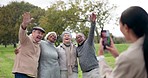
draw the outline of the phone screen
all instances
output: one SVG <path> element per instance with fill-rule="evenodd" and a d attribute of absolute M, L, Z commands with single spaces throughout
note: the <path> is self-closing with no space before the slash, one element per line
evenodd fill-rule
<path fill-rule="evenodd" d="M 101 38 L 103 39 L 102 43 L 104 47 L 105 50 L 106 48 L 106 46 L 110 46 L 111 44 L 110 35 L 109 30 L 102 30 L 101 33 Z"/>

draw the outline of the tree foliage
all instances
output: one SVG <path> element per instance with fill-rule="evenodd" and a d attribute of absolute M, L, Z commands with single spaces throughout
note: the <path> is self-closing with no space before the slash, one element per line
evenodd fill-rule
<path fill-rule="evenodd" d="M 31 14 L 37 17 L 37 20 L 38 19 L 40 18 L 36 16 L 40 16 L 36 14 L 39 14 L 38 10 L 36 10 L 41 8 L 39 8 L 31 4 L 23 2 L 12 2 L 6 6 L 2 6 L 0 9 L 1 13 L 0 11 L 0 18 L 1 16 L 0 21 L 0 30 L 1 28 L 0 37 L 0 42 L 6 46 L 6 45 L 10 44 L 14 44 L 15 47 L 16 45 L 16 44 L 18 41 L 18 32 L 19 26 L 21 23 L 21 18 L 22 20 L 21 15 L 25 12 L 31 12 L 32 10 L 32 13 L 34 12 L 34 14 L 33 14 Z M 35 13 L 34 11 L 34 9 L 36 9 L 35 12 L 36 11 Z M 43 11 L 42 11 L 41 12 L 45 12 Z M 42 13 L 41 15 L 43 15 Z"/>
<path fill-rule="evenodd" d="M 48 9 L 45 14 L 45 16 L 43 16 L 40 20 L 40 25 L 46 29 L 46 31 L 55 31 L 57 33 L 58 37 L 58 39 L 60 39 L 60 35 L 61 35 L 63 31 L 68 30 L 66 31 L 72 32 L 75 28 L 77 24 L 77 20 L 79 19 L 79 12 L 78 8 L 73 5 L 74 4 L 69 5 L 68 9 L 66 6 L 68 5 L 62 1 L 58 1 L 58 2 L 54 4 L 49 8 Z M 56 45 L 58 45 L 60 40 L 58 40 L 58 44 Z"/>
<path fill-rule="evenodd" d="M 50 6 L 46 12 L 45 16 L 41 18 L 40 22 L 41 26 L 44 26 L 47 31 L 56 31 L 59 36 L 63 31 L 68 30 L 66 31 L 77 32 L 83 32 L 86 36 L 88 33 L 90 25 L 89 20 L 89 18 L 88 20 L 90 13 L 92 13 L 93 12 L 97 14 L 97 18 L 96 22 L 97 22 L 96 32 L 97 36 L 96 38 L 99 38 L 99 33 L 98 29 L 103 29 L 105 25 L 106 24 L 110 22 L 108 21 L 112 20 L 111 17 L 111 12 L 117 7 L 114 5 L 110 5 L 108 1 L 109 0 L 90 1 L 92 0 L 75 0 L 71 1 L 67 4 L 62 1 L 58 1 L 54 4 Z"/>
<path fill-rule="evenodd" d="M 25 12 L 30 12 L 34 20 L 30 25 L 28 29 L 28 31 L 31 31 L 32 27 L 36 25 L 39 25 L 44 28 L 47 32 L 54 31 L 56 32 L 59 38 L 63 31 L 76 32 L 81 32 L 85 34 L 86 35 L 88 34 L 90 25 L 89 20 L 89 15 L 93 12 L 97 14 L 97 18 L 96 22 L 97 27 L 96 28 L 97 37 L 95 38 L 99 38 L 99 33 L 98 29 L 103 29 L 106 23 L 109 23 L 110 20 L 112 20 L 111 15 L 112 10 L 113 10 L 117 7 L 114 5 L 110 5 L 108 1 L 109 0 L 90 1 L 92 0 L 73 0 L 66 3 L 63 1 L 58 1 L 53 4 L 46 10 L 40 8 L 29 3 L 23 2 L 12 2 L 6 6 L 4 6 L 0 7 L 0 43 L 5 45 L 10 44 L 16 44 L 18 41 L 18 32 L 20 25 L 22 21 L 22 17 L 21 15 Z M 58 41 L 60 41 L 59 39 Z"/>
<path fill-rule="evenodd" d="M 96 24 L 96 29 L 95 29 L 97 37 L 95 38 L 97 38 L 96 41 L 98 40 L 99 42 L 100 35 L 99 34 L 101 30 L 103 30 L 105 25 L 109 23 L 110 23 L 111 19 L 112 21 L 115 20 L 111 18 L 114 17 L 112 15 L 113 11 L 117 8 L 116 7 L 114 4 L 110 4 L 109 1 L 110 0 L 105 0 L 93 1 L 83 0 L 85 1 L 82 0 L 84 4 L 84 17 L 86 18 L 90 17 L 86 14 L 88 13 L 92 13 L 92 12 L 96 14 L 97 15 Z"/>

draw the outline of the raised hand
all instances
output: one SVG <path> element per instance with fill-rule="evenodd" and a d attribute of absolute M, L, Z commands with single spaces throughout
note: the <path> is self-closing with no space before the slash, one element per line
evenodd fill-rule
<path fill-rule="evenodd" d="M 31 17 L 31 16 L 29 12 L 26 12 L 22 15 L 23 17 L 22 27 L 25 29 L 29 23 L 34 19 L 32 18 Z"/>
<path fill-rule="evenodd" d="M 96 20 L 96 16 L 93 12 L 90 16 L 90 20 L 91 22 L 95 22 Z"/>

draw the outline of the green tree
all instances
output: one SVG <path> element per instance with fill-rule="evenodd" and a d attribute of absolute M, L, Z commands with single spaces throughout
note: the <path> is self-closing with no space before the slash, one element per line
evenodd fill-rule
<path fill-rule="evenodd" d="M 56 1 L 58 2 L 54 4 L 49 8 L 48 9 L 45 14 L 45 16 L 43 16 L 40 20 L 40 25 L 44 27 L 46 30 L 47 31 L 55 31 L 57 33 L 58 37 L 58 39 L 60 39 L 60 34 L 61 36 L 62 32 L 66 30 L 72 32 L 72 28 L 73 30 L 77 24 L 77 19 L 79 19 L 78 12 L 79 14 L 78 10 L 79 11 L 77 8 L 73 7 L 75 5 L 70 5 L 72 6 L 71 8 L 67 8 L 66 5 L 67 4 L 62 1 Z M 60 40 L 57 41 L 59 42 L 55 45 L 59 45 L 60 41 Z"/>
<path fill-rule="evenodd" d="M 5 46 L 9 44 L 14 44 L 14 47 L 16 47 L 16 43 L 18 42 L 18 32 L 22 19 L 21 15 L 25 12 L 32 12 L 33 17 L 34 15 L 35 20 L 34 22 L 38 23 L 39 18 L 43 15 L 44 15 L 45 10 L 43 10 L 40 8 L 29 3 L 23 2 L 24 1 L 20 2 L 9 2 L 11 3 L 7 5 L 0 8 L 1 9 L 0 16 L 1 17 L 0 20 L 0 25 L 1 33 L 0 31 L 1 36 L 1 40 L 0 38 L 1 43 L 5 45 Z M 29 27 L 32 27 L 35 24 L 31 24 L 32 26 Z M 30 30 L 32 28 L 28 29 Z"/>
<path fill-rule="evenodd" d="M 115 20 L 111 18 L 113 17 L 112 14 L 115 9 L 116 9 L 116 5 L 112 4 L 109 3 L 109 0 L 101 0 L 97 1 L 85 0 L 76 0 L 77 2 L 80 1 L 78 2 L 84 5 L 80 7 L 83 7 L 80 9 L 83 9 L 81 15 L 82 17 L 83 15 L 84 22 L 86 19 L 88 23 L 89 20 L 87 20 L 89 17 L 90 13 L 95 13 L 97 16 L 96 25 L 96 29 L 95 29 L 97 36 L 96 38 L 98 39 L 95 39 L 99 41 L 100 35 L 99 34 L 101 30 L 103 30 L 105 25 L 109 23 L 110 23 L 111 20 Z M 86 25 L 81 25 L 84 26 Z M 79 4 L 78 6 L 80 6 Z"/>
<path fill-rule="evenodd" d="M 97 1 L 85 0 L 72 0 L 74 1 L 70 1 L 67 4 L 62 1 L 58 1 L 54 4 L 49 7 L 44 16 L 40 19 L 40 25 L 44 27 L 47 31 L 56 31 L 57 35 L 58 33 L 58 38 L 62 32 L 66 30 L 72 32 L 83 32 L 86 36 L 88 33 L 90 24 L 89 26 L 88 24 L 89 20 L 88 20 L 90 13 L 95 12 L 97 15 L 97 27 L 96 29 L 97 37 L 95 38 L 99 38 L 99 34 L 98 29 L 103 29 L 105 24 L 109 22 L 111 19 L 111 11 L 115 9 L 117 7 L 114 5 L 109 6 L 109 4 L 108 0 Z M 96 39 L 98 40 L 100 39 Z"/>

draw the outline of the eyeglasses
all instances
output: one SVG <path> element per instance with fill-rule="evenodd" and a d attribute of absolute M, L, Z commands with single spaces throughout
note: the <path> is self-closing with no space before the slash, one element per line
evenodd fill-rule
<path fill-rule="evenodd" d="M 51 38 L 58 38 L 53 34 L 52 34 L 48 36 Z"/>

